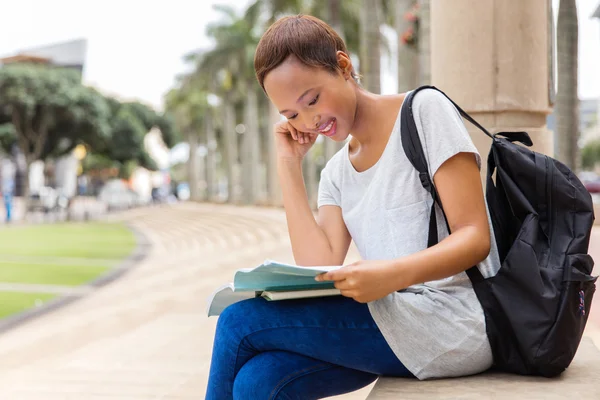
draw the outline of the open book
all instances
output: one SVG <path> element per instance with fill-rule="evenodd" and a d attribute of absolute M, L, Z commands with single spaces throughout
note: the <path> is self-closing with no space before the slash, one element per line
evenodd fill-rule
<path fill-rule="evenodd" d="M 316 266 L 304 267 L 292 265 L 266 259 L 262 264 L 254 268 L 239 269 L 235 274 L 233 282 L 223 285 L 214 292 L 208 302 L 207 316 L 218 315 L 228 306 L 242 300 L 260 296 L 270 300 L 283 300 L 288 299 L 340 295 L 339 290 L 334 288 L 333 282 L 317 282 L 314 278 L 319 274 L 341 268 L 341 266 Z"/>

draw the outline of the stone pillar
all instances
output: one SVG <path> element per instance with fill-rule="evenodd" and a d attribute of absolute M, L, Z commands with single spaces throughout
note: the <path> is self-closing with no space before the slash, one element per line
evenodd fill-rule
<path fill-rule="evenodd" d="M 533 150 L 549 155 L 553 155 L 553 136 L 546 126 L 546 116 L 551 112 L 550 69 L 548 58 L 549 45 L 548 12 L 549 2 L 545 0 L 431 0 L 431 62 L 432 84 L 442 90 L 492 133 L 513 130 L 523 130 L 528 132 L 534 143 Z M 489 138 L 466 121 L 467 127 L 485 163 L 491 143 Z"/>

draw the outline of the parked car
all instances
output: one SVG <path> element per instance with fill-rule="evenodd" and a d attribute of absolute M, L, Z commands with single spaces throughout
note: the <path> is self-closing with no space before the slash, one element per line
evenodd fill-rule
<path fill-rule="evenodd" d="M 98 200 L 104 202 L 109 210 L 122 210 L 131 208 L 139 205 L 141 202 L 140 196 L 135 191 L 131 190 L 125 182 L 121 180 L 116 179 L 106 182 L 105 184 L 100 190 L 98 196 Z"/>
<path fill-rule="evenodd" d="M 583 183 L 587 190 L 592 194 L 600 194 L 600 180 L 596 180 L 594 181 L 584 181 Z"/>
<path fill-rule="evenodd" d="M 46 213 L 54 211 L 63 210 L 67 209 L 69 204 L 69 198 L 59 190 L 49 187 L 43 187 L 30 195 L 28 207 L 28 211 L 42 211 Z"/>

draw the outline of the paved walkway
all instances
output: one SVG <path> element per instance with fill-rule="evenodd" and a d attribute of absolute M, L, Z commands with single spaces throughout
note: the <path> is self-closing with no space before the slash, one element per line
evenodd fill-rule
<path fill-rule="evenodd" d="M 0 336 L 0 400 L 101 400 L 198 399 L 204 396 L 216 319 L 205 317 L 206 300 L 215 288 L 230 279 L 237 268 L 258 265 L 267 257 L 292 262 L 284 215 L 281 210 L 207 205 L 182 204 L 174 206 L 134 210 L 114 217 L 127 221 L 148 235 L 153 247 L 147 259 L 119 280 L 64 308 L 23 325 Z M 365 399 L 369 389 L 342 398 L 355 400 Z"/>
<path fill-rule="evenodd" d="M 154 247 L 145 260 L 121 279 L 68 306 L 0 335 L 0 400 L 101 400 L 198 399 L 204 396 L 216 319 L 205 317 L 206 299 L 216 287 L 231 279 L 233 271 L 238 268 L 257 265 L 266 258 L 292 262 L 284 215 L 281 210 L 210 205 L 181 204 L 174 206 L 133 210 L 114 217 L 125 220 L 147 234 Z M 370 387 L 338 399 L 353 400 L 365 399 Z M 357 252 L 352 247 L 347 262 L 357 258 Z"/>

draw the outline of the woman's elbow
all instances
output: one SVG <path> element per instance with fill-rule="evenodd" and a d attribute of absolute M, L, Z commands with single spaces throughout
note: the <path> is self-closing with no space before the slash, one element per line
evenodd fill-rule
<path fill-rule="evenodd" d="M 474 252 L 477 256 L 477 263 L 484 261 L 489 255 L 491 250 L 491 243 L 490 232 L 488 228 L 487 232 L 482 232 L 478 234 L 475 243 L 476 243 L 475 247 Z"/>

